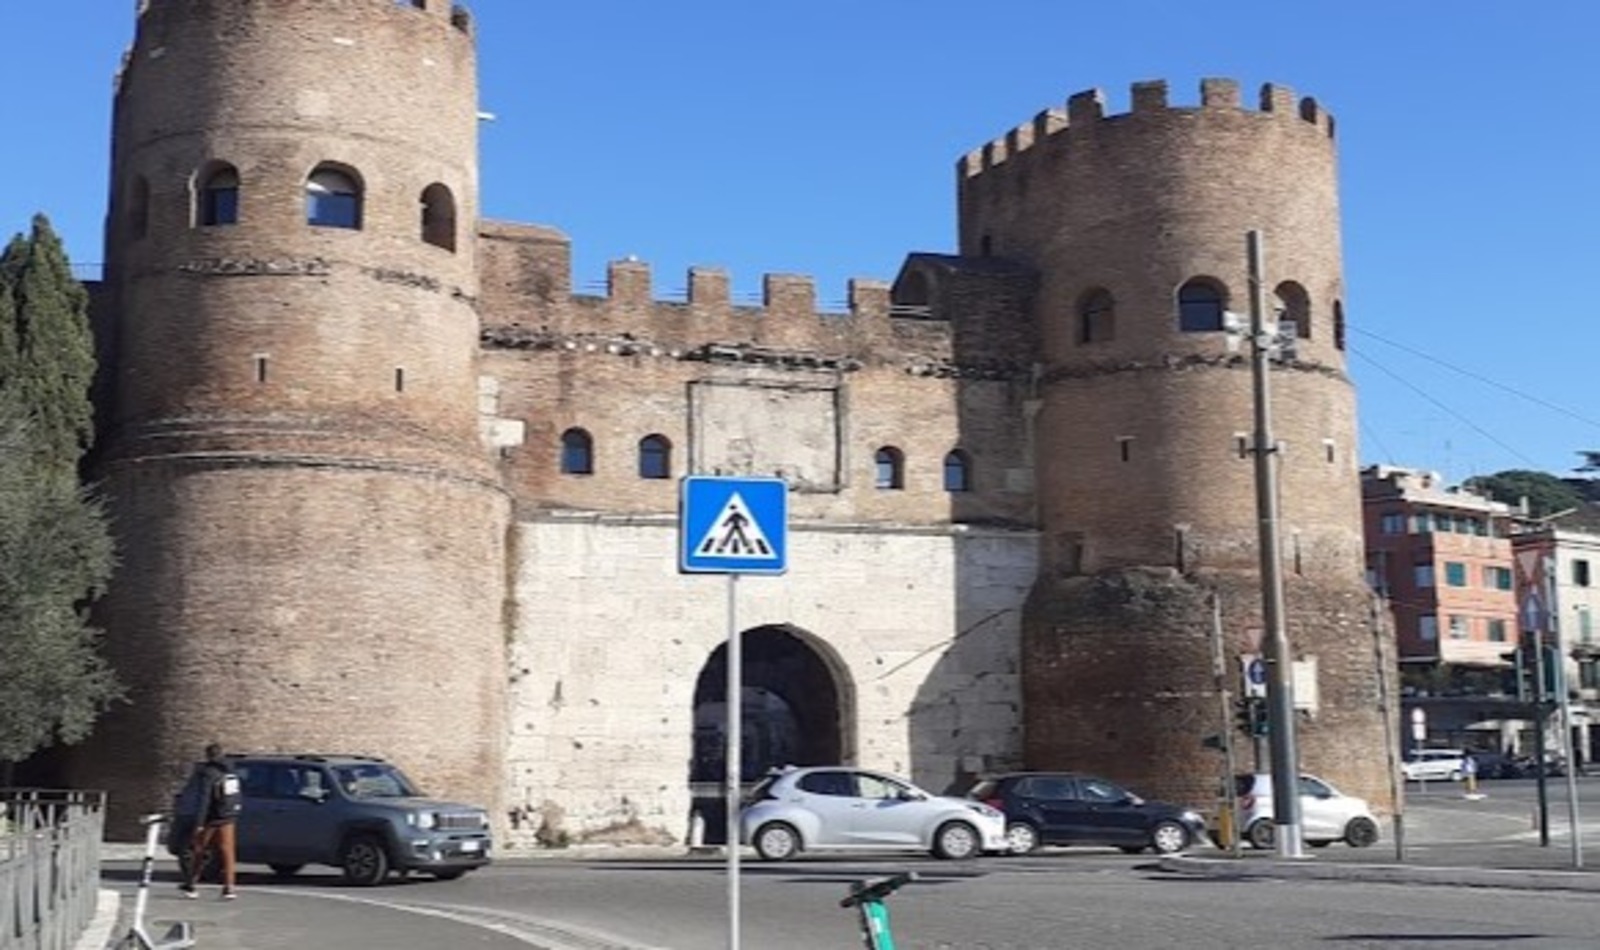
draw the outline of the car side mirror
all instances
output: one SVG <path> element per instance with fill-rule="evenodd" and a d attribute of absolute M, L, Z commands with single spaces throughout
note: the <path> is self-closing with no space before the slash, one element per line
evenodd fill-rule
<path fill-rule="evenodd" d="M 897 798 L 902 801 L 920 801 L 924 800 L 924 796 L 915 791 L 908 789 L 902 789 L 897 794 Z"/>
<path fill-rule="evenodd" d="M 1124 803 L 1133 806 L 1139 806 L 1144 804 L 1144 800 L 1136 795 L 1130 794 L 1124 799 Z"/>

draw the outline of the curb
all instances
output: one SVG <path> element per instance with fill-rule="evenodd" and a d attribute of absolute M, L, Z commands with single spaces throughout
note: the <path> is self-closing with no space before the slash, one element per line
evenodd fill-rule
<path fill-rule="evenodd" d="M 1203 858 L 1178 855 L 1163 857 L 1158 863 L 1162 870 L 1187 876 L 1220 879 L 1258 878 L 1431 885 L 1436 886 L 1496 888 L 1518 890 L 1555 890 L 1600 893 L 1600 875 L 1585 872 L 1523 869 L 1506 870 L 1452 867 L 1431 867 L 1385 864 L 1320 863 L 1310 859 L 1295 861 Z"/>

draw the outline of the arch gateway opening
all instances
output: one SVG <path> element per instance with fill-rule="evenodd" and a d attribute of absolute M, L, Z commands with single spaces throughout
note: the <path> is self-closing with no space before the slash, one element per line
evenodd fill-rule
<path fill-rule="evenodd" d="M 832 650 L 813 636 L 788 625 L 768 625 L 742 631 L 741 782 L 748 788 L 773 767 L 840 763 L 853 754 L 853 701 L 848 678 Z M 693 750 L 688 774 L 692 808 L 704 822 L 704 844 L 725 843 L 725 811 L 723 787 L 726 759 L 727 644 L 715 648 L 698 675 L 693 701 Z"/>

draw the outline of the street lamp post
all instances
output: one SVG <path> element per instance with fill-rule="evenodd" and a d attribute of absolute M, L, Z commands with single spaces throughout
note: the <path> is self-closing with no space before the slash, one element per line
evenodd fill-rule
<path fill-rule="evenodd" d="M 1303 857 L 1301 806 L 1299 792 L 1292 672 L 1292 660 L 1284 624 L 1284 609 L 1277 504 L 1278 495 L 1277 474 L 1273 456 L 1278 450 L 1272 436 L 1268 358 L 1274 341 L 1265 326 L 1266 294 L 1263 272 L 1263 242 L 1260 230 L 1250 230 L 1247 235 L 1250 300 L 1250 333 L 1254 414 L 1254 442 L 1253 446 L 1266 658 L 1268 662 L 1268 726 L 1271 756 L 1275 840 L 1279 857 Z"/>

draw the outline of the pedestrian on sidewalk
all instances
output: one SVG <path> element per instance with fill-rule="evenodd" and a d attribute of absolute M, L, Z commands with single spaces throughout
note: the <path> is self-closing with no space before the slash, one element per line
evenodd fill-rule
<path fill-rule="evenodd" d="M 194 829 L 189 856 L 180 890 L 188 898 L 197 898 L 196 880 L 213 845 L 217 850 L 223 879 L 221 899 L 230 900 L 236 898 L 236 824 L 242 800 L 239 780 L 227 760 L 220 745 L 213 743 L 205 747 L 205 761 L 196 764 L 190 778 L 193 794 L 181 797 L 193 802 L 192 825 Z"/>

